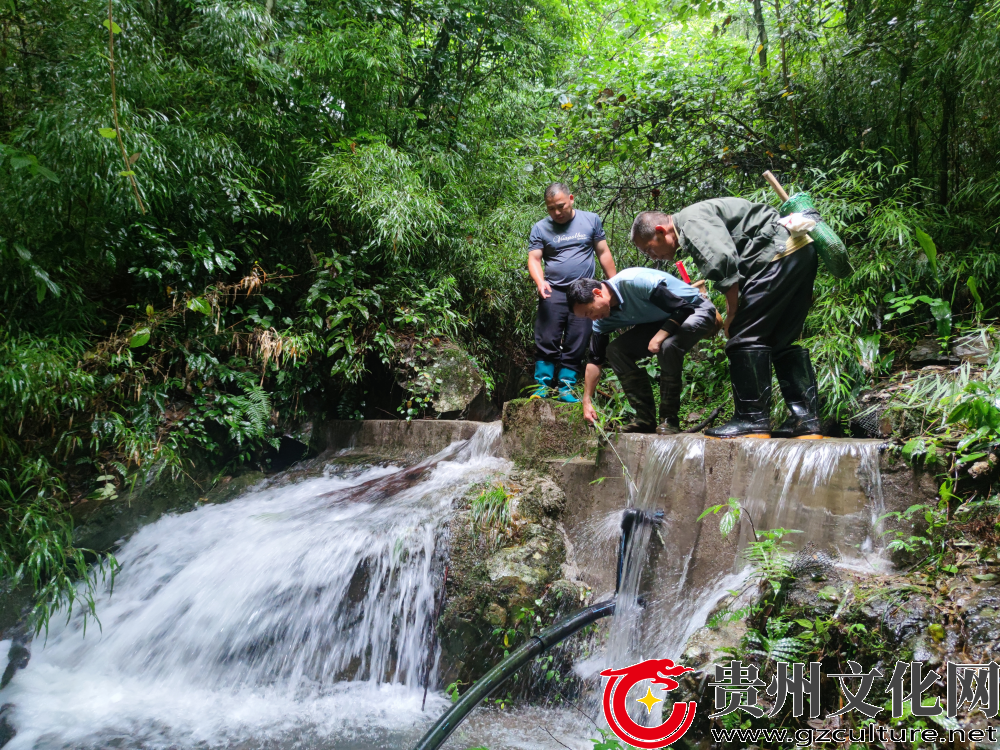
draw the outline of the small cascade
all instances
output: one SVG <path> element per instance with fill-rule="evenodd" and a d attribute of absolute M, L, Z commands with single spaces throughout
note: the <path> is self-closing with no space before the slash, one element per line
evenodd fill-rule
<path fill-rule="evenodd" d="M 739 445 L 733 479 L 732 496 L 739 499 L 757 530 L 781 528 L 801 532 L 786 537 L 796 549 L 810 542 L 824 549 L 836 551 L 846 565 L 864 565 L 870 570 L 884 564 L 880 557 L 881 546 L 879 518 L 885 513 L 881 487 L 878 445 L 875 441 L 829 440 L 818 441 L 742 440 Z M 744 520 L 740 530 L 740 549 L 752 539 L 751 521 Z"/>
<path fill-rule="evenodd" d="M 384 738 L 393 731 L 408 731 L 420 714 L 424 675 L 435 673 L 437 655 L 428 645 L 443 567 L 438 544 L 456 496 L 505 464 L 496 454 L 501 425 L 492 424 L 409 470 L 381 467 L 328 473 L 291 484 L 269 483 L 232 502 L 163 518 L 139 531 L 117 553 L 122 566 L 112 596 L 106 591 L 96 601 L 102 627 L 90 622 L 85 635 L 79 612 L 34 642 L 29 666 L 17 673 L 0 698 L 14 706 L 10 719 L 18 733 L 6 748 L 231 746 L 267 737 L 267 747 L 363 747 L 350 738 L 372 730 Z M 432 692 L 427 704 L 431 716 L 440 712 L 444 699 Z M 313 732 L 327 741 L 302 744 Z"/>
<path fill-rule="evenodd" d="M 660 601 L 681 602 L 693 548 L 698 538 L 699 526 L 694 521 L 700 513 L 705 494 L 703 441 L 690 435 L 670 440 L 654 441 L 646 457 L 636 490 L 635 508 L 645 513 L 647 522 L 637 524 L 625 554 L 617 607 L 611 625 L 607 655 L 608 664 L 621 664 L 652 657 L 642 655 L 640 619 L 648 606 L 657 607 Z M 640 604 L 638 600 L 641 591 L 649 588 L 651 565 L 651 555 L 666 565 L 655 565 L 657 573 L 654 591 Z M 657 510 L 667 510 L 660 523 L 650 522 Z"/>
<path fill-rule="evenodd" d="M 649 519 L 656 510 L 663 510 L 663 522 L 638 524 L 629 544 L 617 607 L 600 667 L 620 667 L 648 658 L 680 658 L 690 636 L 703 625 L 721 598 L 730 590 L 739 588 L 747 575 L 741 553 L 751 536 L 751 523 L 745 516 L 737 538 L 721 539 L 717 516 L 697 521 L 704 508 L 732 497 L 739 499 L 757 530 L 783 528 L 803 532 L 789 537 L 797 548 L 808 542 L 839 554 L 846 565 L 881 566 L 878 518 L 884 513 L 877 442 L 869 441 L 839 441 L 740 440 L 727 445 L 713 444 L 716 457 L 722 450 L 726 465 L 734 465 L 730 479 L 712 478 L 706 468 L 706 440 L 696 435 L 649 441 L 639 477 L 636 505 Z M 592 663 L 581 674 L 599 671 Z M 646 690 L 640 684 L 637 695 Z"/>

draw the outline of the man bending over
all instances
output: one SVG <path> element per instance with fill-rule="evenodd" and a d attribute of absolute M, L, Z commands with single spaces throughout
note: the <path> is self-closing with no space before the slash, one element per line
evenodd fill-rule
<path fill-rule="evenodd" d="M 813 245 L 789 242 L 789 233 L 779 222 L 779 212 L 770 206 L 732 197 L 706 200 L 687 207 L 673 215 L 652 211 L 640 213 L 635 220 L 630 235 L 637 248 L 653 259 L 673 260 L 678 252 L 691 253 L 703 276 L 727 296 L 727 313 L 725 326 L 735 413 L 729 423 L 704 431 L 707 436 L 720 438 L 751 437 L 821 438 L 817 383 L 808 350 L 797 344 L 812 300 L 813 286 L 817 271 L 817 254 Z M 772 431 L 770 423 L 772 364 L 790 414 L 785 423 Z"/>
<path fill-rule="evenodd" d="M 675 434 L 680 432 L 679 414 L 684 355 L 699 341 L 713 335 L 718 329 L 716 309 L 696 288 L 662 271 L 646 268 L 630 268 L 603 282 L 592 279 L 582 279 L 572 282 L 566 294 L 575 315 L 594 321 L 589 360 L 586 368 L 583 400 L 584 416 L 591 423 L 597 418 L 592 402 L 606 356 L 636 414 L 634 421 L 624 428 L 623 432 Z M 656 414 L 651 385 L 645 370 L 636 362 L 651 355 L 657 355 L 660 371 L 660 425 L 656 428 Z M 632 327 L 609 345 L 609 332 L 627 327 Z"/>

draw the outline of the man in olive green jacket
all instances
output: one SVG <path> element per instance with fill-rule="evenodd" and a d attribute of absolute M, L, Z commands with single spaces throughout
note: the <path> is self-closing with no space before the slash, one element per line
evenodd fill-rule
<path fill-rule="evenodd" d="M 734 416 L 727 424 L 705 431 L 706 435 L 725 438 L 742 436 L 814 438 L 821 437 L 818 415 L 818 390 L 808 351 L 794 343 L 800 336 L 810 306 L 817 267 L 817 255 L 812 243 L 794 248 L 775 208 L 738 198 L 719 198 L 696 203 L 673 215 L 652 211 L 640 213 L 634 221 L 630 237 L 638 249 L 652 258 L 673 260 L 679 251 L 692 256 L 702 275 L 726 296 L 727 309 L 724 323 L 734 400 Z M 772 362 L 791 416 L 778 430 L 771 430 L 770 420 Z"/>

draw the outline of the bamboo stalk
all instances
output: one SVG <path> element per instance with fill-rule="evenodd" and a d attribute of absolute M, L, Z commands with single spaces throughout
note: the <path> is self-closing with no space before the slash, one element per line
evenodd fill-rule
<path fill-rule="evenodd" d="M 117 142 L 119 146 L 125 167 L 125 172 L 132 172 L 132 167 L 122 140 L 117 109 L 114 58 L 114 42 L 113 0 L 108 1 L 109 60 L 112 106 L 113 118 Z M 142 214 L 145 215 L 146 211 L 133 173 L 128 176 L 134 191 L 135 196 Z"/>

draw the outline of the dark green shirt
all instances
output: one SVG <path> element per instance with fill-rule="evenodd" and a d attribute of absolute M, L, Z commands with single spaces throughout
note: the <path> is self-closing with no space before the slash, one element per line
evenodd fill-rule
<path fill-rule="evenodd" d="M 784 249 L 788 233 L 778 222 L 779 212 L 771 206 L 751 202 L 740 198 L 729 197 L 706 200 L 688 206 L 673 216 L 673 223 L 678 236 L 680 255 L 690 253 L 703 276 L 714 282 L 717 289 L 725 293 L 735 282 L 741 284 L 761 271 Z"/>

